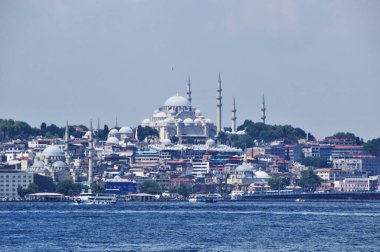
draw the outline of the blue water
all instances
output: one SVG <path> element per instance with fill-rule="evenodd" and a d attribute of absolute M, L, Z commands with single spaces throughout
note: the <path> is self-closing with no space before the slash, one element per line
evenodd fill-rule
<path fill-rule="evenodd" d="M 180 202 L 146 203 L 128 202 L 102 206 L 96 205 L 74 205 L 70 203 L 44 203 L 6 202 L 0 204 L 0 251 L 380 251 L 380 202 L 367 203 L 349 202 L 220 202 L 213 204 Z"/>

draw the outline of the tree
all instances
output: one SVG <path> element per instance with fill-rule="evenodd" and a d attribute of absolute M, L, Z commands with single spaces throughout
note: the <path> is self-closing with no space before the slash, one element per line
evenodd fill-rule
<path fill-rule="evenodd" d="M 268 181 L 268 185 L 274 190 L 281 190 L 285 188 L 285 187 L 290 185 L 290 180 L 286 178 L 273 178 Z"/>
<path fill-rule="evenodd" d="M 47 128 L 47 126 L 45 122 L 41 123 L 40 129 L 41 131 L 41 135 L 44 136 L 45 136 Z"/>
<path fill-rule="evenodd" d="M 91 189 L 93 193 L 105 193 L 106 191 L 106 189 L 100 184 L 96 182 L 93 182 L 91 185 Z"/>
<path fill-rule="evenodd" d="M 378 157 L 380 157 L 380 138 L 376 138 L 368 141 L 364 145 L 365 150 L 369 152 L 369 153 Z"/>
<path fill-rule="evenodd" d="M 312 191 L 316 190 L 317 187 L 321 185 L 322 180 L 319 176 L 314 173 L 312 169 L 308 169 L 301 172 L 301 177 L 299 181 L 299 185 L 304 188 L 304 190 L 308 191 Z"/>
<path fill-rule="evenodd" d="M 21 197 L 23 197 L 28 194 L 36 193 L 38 189 L 37 185 L 33 184 L 35 183 L 30 183 L 28 187 L 28 188 L 25 189 L 20 186 L 18 186 L 17 191 L 18 195 Z"/>
<path fill-rule="evenodd" d="M 161 194 L 161 188 L 157 181 L 153 180 L 146 180 L 141 184 L 139 186 L 139 190 L 141 193 L 156 194 Z"/>
<path fill-rule="evenodd" d="M 178 188 L 178 193 L 181 195 L 185 197 L 189 196 L 190 192 L 189 188 L 187 187 L 186 186 L 184 183 L 180 183 L 180 186 Z"/>
<path fill-rule="evenodd" d="M 55 192 L 55 186 L 52 178 L 47 176 L 43 176 L 35 173 L 34 176 L 34 182 L 38 189 L 36 190 L 39 192 Z"/>
<path fill-rule="evenodd" d="M 64 180 L 61 182 L 57 183 L 56 188 L 56 192 L 61 193 L 65 195 L 71 196 L 75 194 L 79 194 L 82 189 L 88 189 L 88 187 L 80 184 L 76 184 L 72 182 L 74 181 L 68 180 Z"/>
<path fill-rule="evenodd" d="M 171 135 L 170 140 L 173 144 L 177 144 L 179 142 L 179 138 L 176 136 L 172 136 Z"/>
<path fill-rule="evenodd" d="M 145 139 L 149 139 L 157 137 L 159 137 L 159 134 L 157 130 L 148 126 L 144 127 L 140 126 L 138 126 L 137 131 L 137 136 L 139 141 L 144 141 Z"/>

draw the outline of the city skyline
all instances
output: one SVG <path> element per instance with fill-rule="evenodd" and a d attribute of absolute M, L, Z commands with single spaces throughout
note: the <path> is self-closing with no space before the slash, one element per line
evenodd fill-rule
<path fill-rule="evenodd" d="M 222 82 L 222 127 L 231 127 L 231 113 L 234 96 L 236 101 L 237 125 L 241 125 L 245 119 L 260 122 L 262 97 L 265 93 L 266 119 L 267 124 L 289 124 L 303 129 L 320 138 L 342 131 L 349 131 L 366 140 L 379 137 L 380 119 L 377 115 L 380 74 L 377 68 L 380 62 L 380 33 L 378 12 L 380 5 L 377 1 L 331 1 L 327 4 L 317 1 L 242 1 L 238 2 L 220 1 L 189 2 L 109 1 L 26 1 L 19 3 L 12 1 L 1 1 L 0 6 L 0 118 L 22 120 L 38 128 L 43 121 L 63 127 L 68 119 L 70 124 L 89 124 L 90 120 L 113 127 L 117 117 L 119 126 L 128 125 L 136 127 L 169 97 L 178 93 L 186 98 L 188 75 L 191 79 L 192 104 L 201 110 L 205 116 L 216 122 L 216 103 L 218 76 L 220 71 Z"/>

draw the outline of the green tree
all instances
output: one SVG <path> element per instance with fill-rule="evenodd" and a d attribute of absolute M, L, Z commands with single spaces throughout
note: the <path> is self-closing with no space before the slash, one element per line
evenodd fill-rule
<path fill-rule="evenodd" d="M 290 180 L 285 178 L 273 178 L 268 181 L 268 185 L 274 190 L 281 190 L 285 188 L 285 187 L 290 185 Z"/>
<path fill-rule="evenodd" d="M 79 194 L 82 189 L 88 189 L 88 187 L 80 184 L 76 184 L 72 182 L 74 181 L 68 180 L 64 180 L 61 182 L 57 183 L 56 188 L 56 192 L 61 193 L 65 195 L 71 196 L 75 194 Z"/>
<path fill-rule="evenodd" d="M 93 193 L 105 193 L 106 191 L 106 190 L 102 184 L 95 182 L 94 181 L 91 185 L 91 189 Z"/>
<path fill-rule="evenodd" d="M 43 176 L 38 174 L 34 174 L 34 183 L 37 187 L 38 188 L 37 191 L 40 192 L 55 192 L 55 186 L 52 178 L 47 176 Z"/>
<path fill-rule="evenodd" d="M 322 180 L 319 176 L 314 173 L 312 169 L 308 169 L 301 172 L 301 177 L 299 181 L 299 185 L 307 191 L 315 191 L 317 187 L 321 186 Z"/>
<path fill-rule="evenodd" d="M 141 193 L 156 194 L 161 194 L 161 188 L 157 181 L 153 180 L 146 180 L 144 181 L 139 186 L 139 190 Z"/>
<path fill-rule="evenodd" d="M 147 139 L 151 139 L 157 137 L 159 137 L 159 134 L 157 130 L 151 127 L 147 126 L 146 127 L 138 126 L 137 131 L 137 136 L 139 141 L 144 141 L 147 137 Z"/>
<path fill-rule="evenodd" d="M 171 138 L 170 136 L 170 140 L 173 144 L 177 144 L 179 142 L 179 138 L 176 136 L 172 136 Z"/>
<path fill-rule="evenodd" d="M 184 183 L 180 183 L 180 186 L 178 188 L 178 193 L 181 195 L 185 197 L 189 196 L 190 192 L 189 188 L 187 187 L 186 186 Z"/>
<path fill-rule="evenodd" d="M 378 157 L 380 157 L 380 138 L 376 138 L 368 141 L 364 145 L 365 150 L 369 152 L 369 153 Z"/>

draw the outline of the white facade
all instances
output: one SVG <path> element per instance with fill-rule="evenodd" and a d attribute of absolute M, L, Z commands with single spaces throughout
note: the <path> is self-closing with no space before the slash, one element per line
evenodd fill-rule
<path fill-rule="evenodd" d="M 6 197 L 10 199 L 14 199 L 14 198 L 18 197 L 17 188 L 20 186 L 25 189 L 29 186 L 29 184 L 34 182 L 34 180 L 33 173 L 26 172 L 8 171 L 0 172 L 0 197 Z"/>
<path fill-rule="evenodd" d="M 193 161 L 192 164 L 193 168 L 192 173 L 193 176 L 198 177 L 203 177 L 210 171 L 209 162 L 199 161 Z"/>

